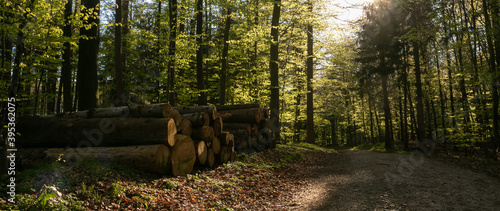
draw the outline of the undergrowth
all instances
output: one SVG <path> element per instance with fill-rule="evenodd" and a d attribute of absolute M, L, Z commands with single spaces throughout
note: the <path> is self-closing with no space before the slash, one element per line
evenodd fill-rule
<path fill-rule="evenodd" d="M 290 179 L 283 175 L 289 164 L 305 156 L 304 151 L 318 151 L 330 153 L 336 153 L 336 151 L 302 143 L 302 144 L 279 145 L 274 149 L 252 154 L 238 154 L 236 161 L 220 165 L 214 169 L 202 168 L 184 177 L 171 177 L 146 173 L 127 166 L 103 163 L 96 160 L 86 160 L 76 164 L 70 164 L 57 162 L 40 165 L 18 172 L 17 177 L 16 204 L 9 203 L 6 186 L 2 184 L 0 196 L 0 210 L 114 210 L 131 209 L 154 210 L 162 209 L 173 210 L 209 210 L 260 209 L 269 205 L 271 201 L 290 194 L 292 189 L 298 188 L 303 182 Z M 3 178 L 0 183 L 7 184 L 7 179 Z"/>

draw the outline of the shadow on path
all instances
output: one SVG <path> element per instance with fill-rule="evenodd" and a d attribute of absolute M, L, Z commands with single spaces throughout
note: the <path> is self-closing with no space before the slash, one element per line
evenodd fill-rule
<path fill-rule="evenodd" d="M 296 195 L 293 204 L 298 206 L 288 207 L 295 210 L 500 210 L 500 180 L 480 173 L 476 173 L 458 166 L 447 164 L 416 155 L 382 153 L 367 151 L 342 150 L 339 154 L 328 154 L 316 159 L 316 163 L 307 164 L 303 173 L 311 182 L 309 186 Z"/>

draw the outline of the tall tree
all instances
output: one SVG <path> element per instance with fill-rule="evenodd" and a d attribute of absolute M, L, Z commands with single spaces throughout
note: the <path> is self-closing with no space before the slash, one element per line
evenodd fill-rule
<path fill-rule="evenodd" d="M 115 17 L 115 42 L 114 47 L 115 53 L 114 51 L 115 69 L 115 84 L 116 94 L 115 99 L 118 101 L 118 105 L 122 106 L 125 105 L 124 92 L 123 70 L 122 51 L 122 0 L 116 0 Z"/>
<path fill-rule="evenodd" d="M 279 114 L 280 110 L 279 89 L 280 91 L 279 82 L 279 64 L 278 66 L 279 58 L 279 28 L 281 0 L 275 0 L 273 4 L 273 10 L 271 28 L 271 33 L 272 41 L 270 49 L 270 60 L 269 67 L 270 65 L 271 95 L 271 100 L 270 104 L 271 112 L 271 120 L 270 125 L 271 129 L 275 134 L 275 139 L 280 141 L 280 121 Z"/>
<path fill-rule="evenodd" d="M 314 57 L 313 46 L 313 23 L 309 21 L 307 28 L 307 51 L 308 53 L 306 69 L 307 79 L 307 137 L 307 143 L 314 143 L 315 136 L 314 125 L 314 110 L 313 91 L 314 93 L 313 86 L 313 78 L 314 72 L 313 61 Z M 308 7 L 311 17 L 313 14 L 313 0 L 308 0 Z"/>
<path fill-rule="evenodd" d="M 67 0 L 65 5 L 64 18 L 63 36 L 67 39 L 64 44 L 63 59 L 63 64 L 61 72 L 61 81 L 63 88 L 63 111 L 68 112 L 72 110 L 72 104 L 73 100 L 72 91 L 72 60 L 73 52 L 71 46 L 70 40 L 72 37 L 72 26 L 70 20 L 72 14 L 73 0 Z"/>
<path fill-rule="evenodd" d="M 224 32 L 223 33 L 223 46 L 221 62 L 222 64 L 221 70 L 220 87 L 220 104 L 223 105 L 226 103 L 226 96 L 227 74 L 227 65 L 229 46 L 229 36 L 231 24 L 231 8 L 228 7 L 226 16 Z"/>
<path fill-rule="evenodd" d="M 491 95 L 493 103 L 492 108 L 493 127 L 492 128 L 493 132 L 492 145 L 494 146 L 500 141 L 499 120 L 499 111 L 498 113 L 499 105 L 498 80 L 497 71 L 497 64 L 495 58 L 496 54 L 495 49 L 493 42 L 493 36 L 491 19 L 489 13 L 489 6 L 486 0 L 482 0 L 483 8 L 483 13 L 485 20 L 485 25 L 487 40 L 489 55 L 489 71 L 493 76 L 491 80 L 491 91 L 492 89 Z M 496 158 L 496 153 L 492 153 L 494 158 Z"/>
<path fill-rule="evenodd" d="M 80 29 L 79 49 L 78 64 L 77 81 L 78 103 L 78 110 L 89 110 L 95 108 L 97 104 L 97 90 L 98 86 L 97 79 L 97 63 L 99 44 L 99 0 L 82 0 L 82 5 L 85 7 L 82 9 L 82 13 L 85 17 L 83 23 L 84 24 Z"/>
<path fill-rule="evenodd" d="M 177 17 L 178 19 L 177 10 L 177 0 L 169 0 L 170 23 L 170 36 L 169 49 L 168 56 L 169 54 L 168 63 L 168 100 L 171 105 L 175 105 L 175 70 L 176 48 L 177 26 Z"/>
<path fill-rule="evenodd" d="M 197 87 L 199 92 L 198 101 L 198 105 L 207 105 L 207 93 L 205 89 L 204 77 L 203 60 L 203 47 L 204 49 L 203 40 L 203 0 L 197 0 L 196 7 L 196 38 L 197 46 L 196 55 L 197 73 L 196 71 L 197 79 Z"/>

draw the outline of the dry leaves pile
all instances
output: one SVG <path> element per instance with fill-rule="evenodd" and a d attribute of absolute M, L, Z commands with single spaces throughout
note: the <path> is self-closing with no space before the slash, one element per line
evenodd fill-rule
<path fill-rule="evenodd" d="M 286 210 L 293 193 L 307 184 L 305 180 L 293 174 L 297 171 L 295 165 L 289 165 L 300 160 L 307 160 L 309 156 L 304 156 L 295 149 L 289 148 L 280 148 L 256 154 L 240 156 L 236 162 L 225 164 L 213 169 L 199 169 L 193 174 L 183 177 L 163 177 L 132 171 L 123 171 L 105 167 L 94 168 L 95 163 L 69 168 L 63 166 L 55 169 L 38 172 L 39 175 L 23 183 L 32 187 L 33 193 L 18 194 L 19 203 L 12 205 L 5 202 L 6 196 L 0 196 L 0 209 L 15 208 L 24 210 L 59 209 L 88 210 L 265 210 Z M 43 184 L 39 182 L 47 180 L 57 174 L 57 178 Z M 61 193 L 56 194 L 52 193 L 53 189 Z"/>

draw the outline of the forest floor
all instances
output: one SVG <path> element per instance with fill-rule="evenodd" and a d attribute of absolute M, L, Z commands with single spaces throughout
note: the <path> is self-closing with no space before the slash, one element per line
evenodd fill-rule
<path fill-rule="evenodd" d="M 418 153 L 410 154 L 384 153 L 360 150 L 342 150 L 337 154 L 324 155 L 311 163 L 297 164 L 303 167 L 302 172 L 304 178 L 310 178 L 309 185 L 294 196 L 295 210 L 498 210 L 500 206 L 500 175 L 498 169 L 498 163 L 493 163 L 485 169 L 482 161 L 474 161 L 470 159 L 457 163 L 458 158 L 452 160 L 441 157 L 426 157 L 418 155 Z"/>
<path fill-rule="evenodd" d="M 303 144 L 292 145 L 280 145 L 275 149 L 249 155 L 239 155 L 237 161 L 219 166 L 213 169 L 205 168 L 197 169 L 190 175 L 183 177 L 173 177 L 148 174 L 122 166 L 103 164 L 93 161 L 86 161 L 77 166 L 55 163 L 21 171 L 18 177 L 19 180 L 15 204 L 8 203 L 5 186 L 0 189 L 0 210 L 18 209 L 23 210 L 430 210 L 497 210 L 500 205 L 498 194 L 500 189 L 500 162 L 488 162 L 483 160 L 448 158 L 442 156 L 428 157 L 421 156 L 416 153 L 409 154 L 385 153 L 363 150 L 342 150 L 338 152 L 313 145 Z M 3 185 L 7 181 L 0 181 Z"/>

